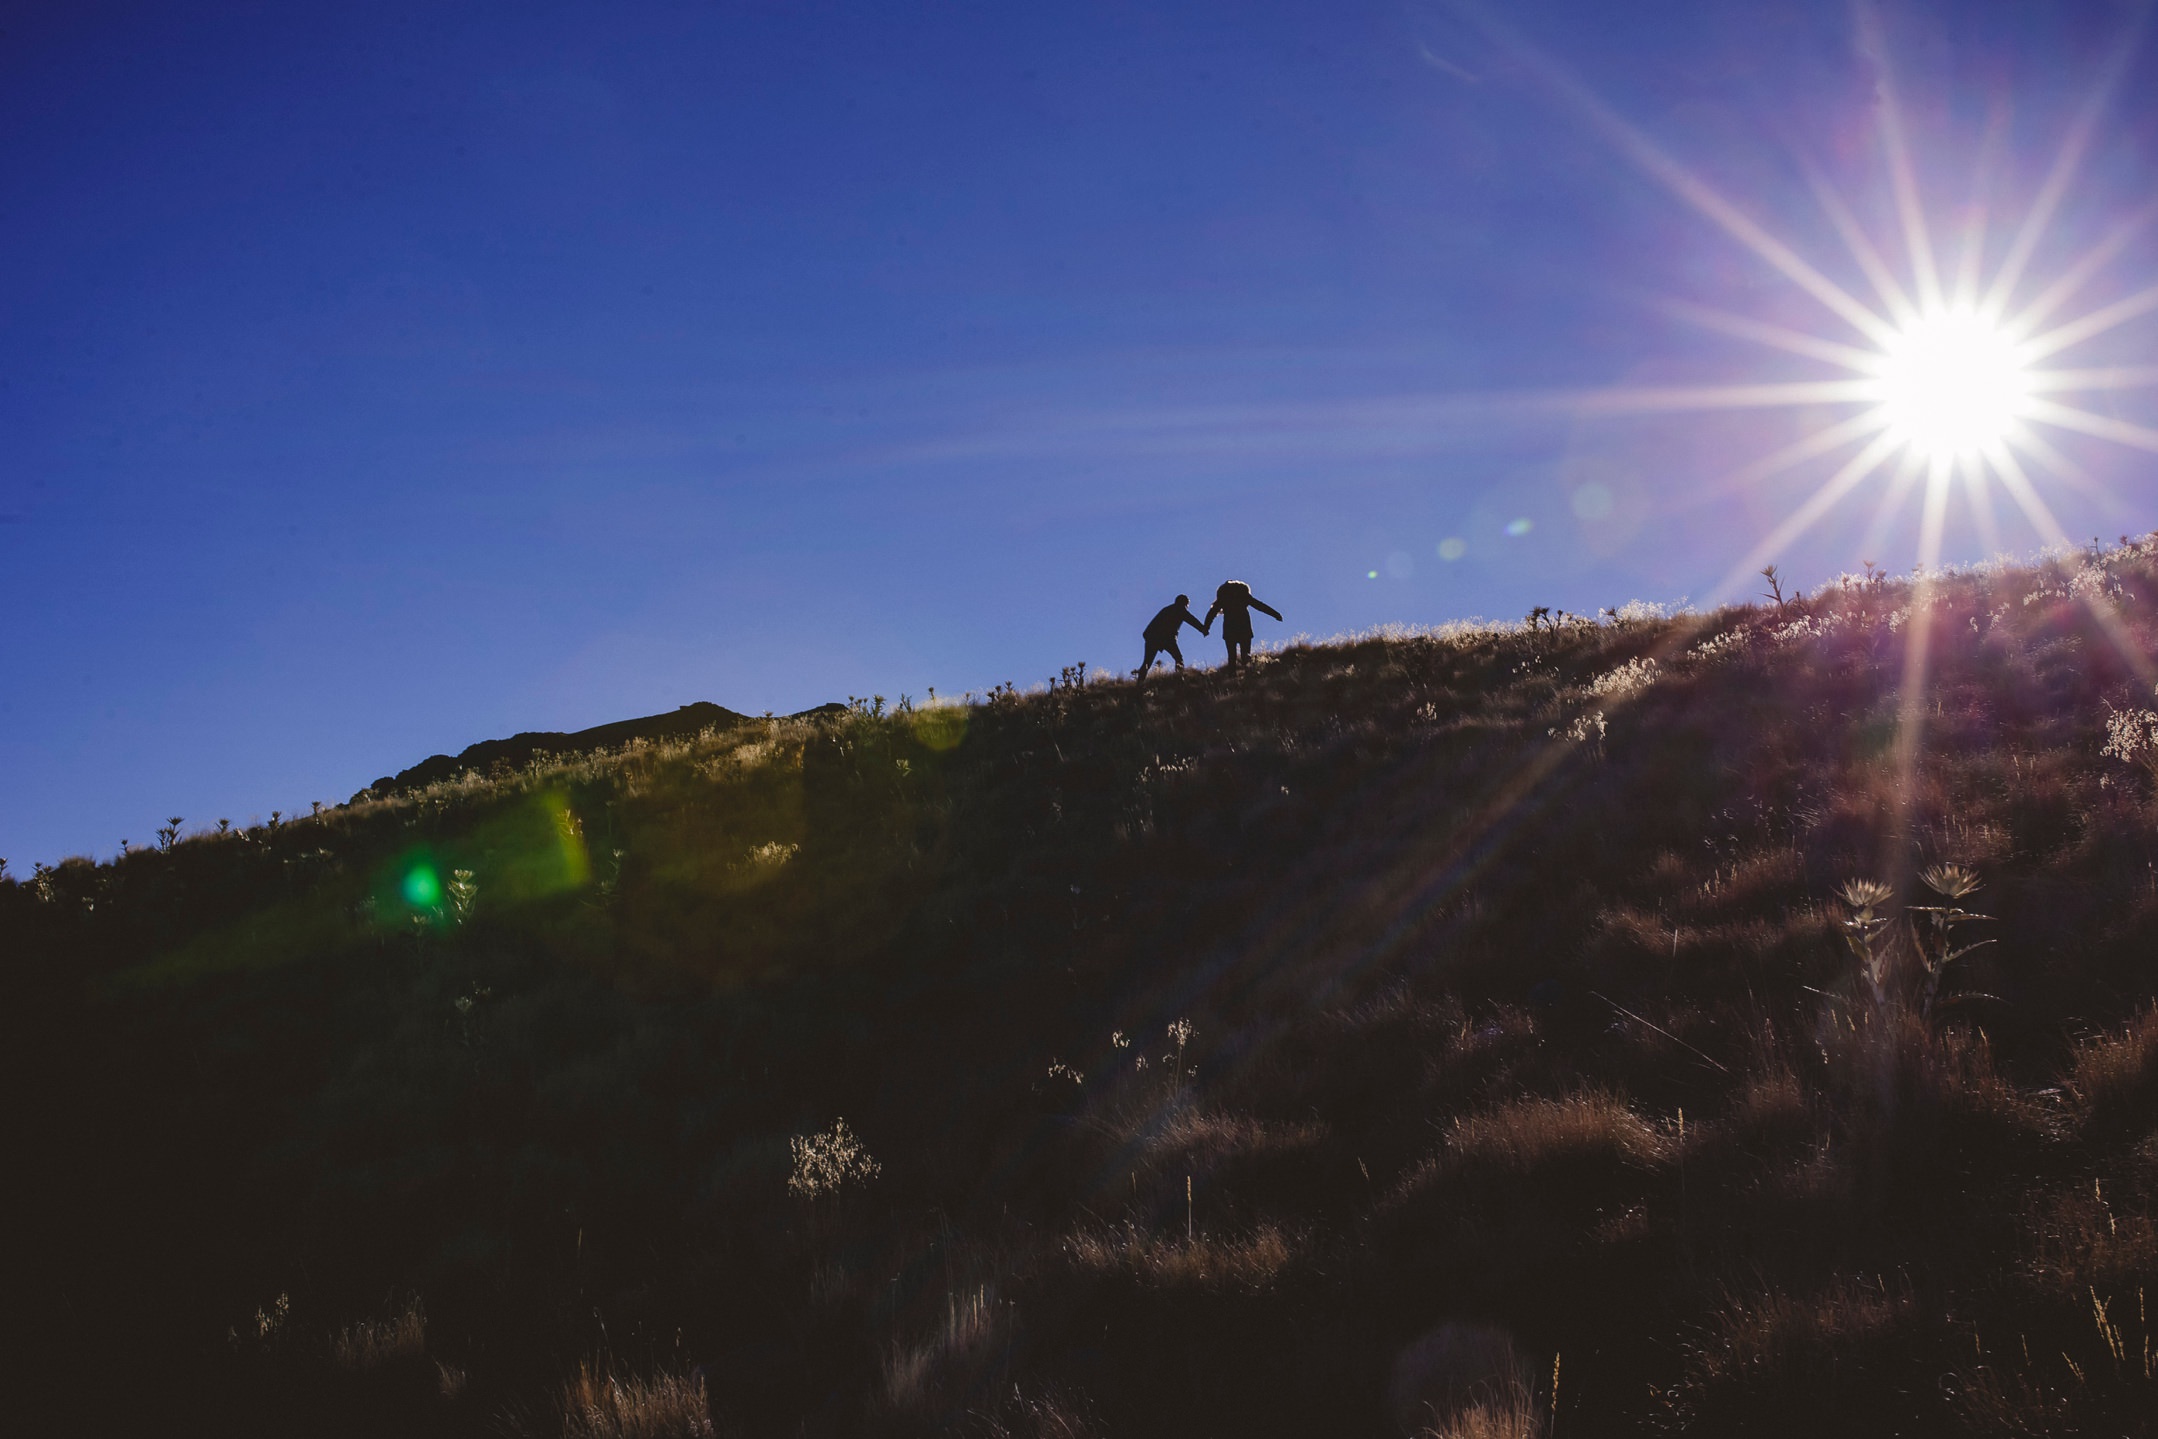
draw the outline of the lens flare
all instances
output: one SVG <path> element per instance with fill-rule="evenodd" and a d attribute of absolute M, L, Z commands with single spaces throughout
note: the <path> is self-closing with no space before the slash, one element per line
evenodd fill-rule
<path fill-rule="evenodd" d="M 1917 566 L 1940 563 L 1952 500 L 1959 497 L 1984 547 L 1998 548 L 1995 492 L 2005 494 L 2046 544 L 2071 543 L 2023 461 L 2115 508 L 2126 505 L 2054 448 L 2045 431 L 2062 431 L 2158 455 L 2158 428 L 2070 402 L 2074 397 L 2158 390 L 2158 365 L 2076 365 L 2067 354 L 2158 312 L 2158 284 L 2143 283 L 2066 320 L 2058 319 L 2158 216 L 2158 201 L 2145 204 L 2050 276 L 2033 271 L 2054 233 L 2068 230 L 2061 208 L 2148 29 L 2145 11 L 2127 18 L 2035 193 L 2018 200 L 2012 238 L 1990 276 L 1983 271 L 1989 238 L 1982 209 L 1964 216 L 1959 259 L 1944 265 L 1920 181 L 1938 184 L 1909 143 L 1884 24 L 1870 0 L 1855 0 L 1856 46 L 1870 67 L 1879 141 L 1902 245 L 1878 243 L 1824 175 L 1801 156 L 1807 183 L 1872 296 L 1853 293 L 1635 125 L 1561 64 L 1490 11 L 1471 9 L 1471 19 L 1518 67 L 1610 144 L 1616 154 L 1820 305 L 1833 323 L 1825 335 L 1792 319 L 1729 312 L 1681 300 L 1666 302 L 1671 317 L 1842 373 L 1831 378 L 1611 387 L 1556 396 L 1580 417 L 1805 407 L 1823 416 L 1810 432 L 1721 478 L 1710 493 L 1731 493 L 1823 461 L 1837 466 L 1737 562 L 1706 598 L 1716 604 L 1744 592 L 1759 571 L 1885 473 L 1866 549 L 1915 494 L 1920 502 Z M 2139 654 L 2123 657 L 2139 674 L 2150 662 Z"/>
<path fill-rule="evenodd" d="M 1889 430 L 1913 452 L 1930 461 L 1977 456 L 2014 433 L 2031 393 L 2031 375 L 2018 348 L 1996 323 L 1972 309 L 1946 309 L 1916 317 L 1884 347 L 1879 368 L 1880 400 Z"/>
<path fill-rule="evenodd" d="M 415 866 L 405 874 L 401 884 L 401 891 L 407 903 L 415 909 L 430 909 L 442 903 L 442 886 L 438 875 L 433 866 L 423 863 Z"/>

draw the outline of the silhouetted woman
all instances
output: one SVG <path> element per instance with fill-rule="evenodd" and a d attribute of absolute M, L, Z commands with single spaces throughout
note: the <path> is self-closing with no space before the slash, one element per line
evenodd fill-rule
<path fill-rule="evenodd" d="M 1231 579 L 1220 586 L 1202 629 L 1208 627 L 1217 613 L 1222 615 L 1228 663 L 1233 670 L 1241 660 L 1250 660 L 1253 633 L 1250 610 L 1255 608 L 1279 621 L 1283 618 L 1280 613 L 1253 595 L 1247 584 Z"/>

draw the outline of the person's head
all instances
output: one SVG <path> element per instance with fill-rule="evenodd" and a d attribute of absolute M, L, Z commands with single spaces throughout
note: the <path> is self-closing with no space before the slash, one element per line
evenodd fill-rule
<path fill-rule="evenodd" d="M 1188 596 L 1180 593 L 1175 600 L 1176 605 L 1180 607 L 1188 607 L 1190 602 Z"/>

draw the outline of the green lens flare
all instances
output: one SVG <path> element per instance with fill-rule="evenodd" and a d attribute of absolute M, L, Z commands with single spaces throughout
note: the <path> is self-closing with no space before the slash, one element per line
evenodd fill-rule
<path fill-rule="evenodd" d="M 405 875 L 401 886 L 404 900 L 415 909 L 433 908 L 441 902 L 442 889 L 439 877 L 433 867 L 423 863 L 416 866 Z"/>

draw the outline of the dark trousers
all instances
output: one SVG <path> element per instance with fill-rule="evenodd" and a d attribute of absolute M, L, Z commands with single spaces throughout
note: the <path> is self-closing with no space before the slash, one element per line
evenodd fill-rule
<path fill-rule="evenodd" d="M 1184 666 L 1184 661 L 1175 638 L 1165 640 L 1157 641 L 1149 638 L 1146 642 L 1145 659 L 1138 673 L 1142 679 L 1149 673 L 1158 656 L 1164 652 L 1174 660 L 1176 668 L 1180 671 Z"/>
<path fill-rule="evenodd" d="M 1252 632 L 1248 628 L 1240 631 L 1225 629 L 1224 634 L 1228 664 L 1233 668 L 1238 664 L 1240 659 L 1248 662 L 1251 657 Z"/>

